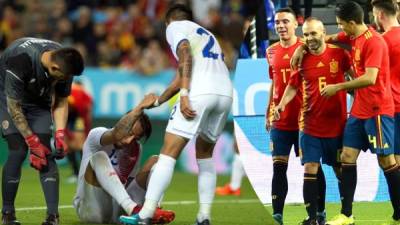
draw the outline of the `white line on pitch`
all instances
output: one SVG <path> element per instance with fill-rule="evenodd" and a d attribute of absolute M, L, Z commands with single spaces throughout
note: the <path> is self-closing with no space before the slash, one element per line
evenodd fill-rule
<path fill-rule="evenodd" d="M 257 203 L 261 202 L 257 199 L 239 199 L 237 200 L 215 200 L 214 203 L 215 204 L 238 203 L 242 204 L 251 203 Z M 165 201 L 161 204 L 164 205 L 191 205 L 196 204 L 199 202 L 191 200 L 187 200 L 185 201 Z M 17 208 L 16 211 L 21 211 L 40 210 L 44 210 L 48 208 L 43 206 L 42 206 L 40 207 L 29 207 Z M 61 205 L 60 204 L 59 209 L 66 209 L 73 208 L 73 206 L 71 205 Z"/>

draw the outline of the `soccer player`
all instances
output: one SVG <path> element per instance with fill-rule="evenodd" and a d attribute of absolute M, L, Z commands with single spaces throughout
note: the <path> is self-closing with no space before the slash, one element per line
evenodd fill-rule
<path fill-rule="evenodd" d="M 273 162 L 272 195 L 273 218 L 278 224 L 283 224 L 283 209 L 288 190 L 287 170 L 290 151 L 293 145 L 297 156 L 298 152 L 298 138 L 299 132 L 298 122 L 301 103 L 302 102 L 301 91 L 299 91 L 294 99 L 286 106 L 286 110 L 280 114 L 280 120 L 272 121 L 273 116 L 272 110 L 280 101 L 290 79 L 291 70 L 290 67 L 290 59 L 296 48 L 302 44 L 301 40 L 294 34 L 297 27 L 296 16 L 292 9 L 288 8 L 280 8 L 275 15 L 275 28 L 281 40 L 274 44 L 267 49 L 267 58 L 269 66 L 269 76 L 272 81 L 270 91 L 269 101 L 266 113 L 266 130 L 270 131 L 271 147 Z M 325 220 L 324 205 L 325 193 L 322 193 L 320 207 L 318 212 L 320 222 Z M 325 179 L 322 168 L 318 173 L 321 189 L 325 186 Z"/>
<path fill-rule="evenodd" d="M 391 88 L 390 78 L 389 52 L 385 40 L 374 30 L 366 26 L 363 22 L 363 9 L 356 3 L 351 1 L 339 6 L 336 10 L 336 19 L 343 32 L 332 36 L 329 40 L 347 43 L 352 46 L 351 56 L 355 73 L 355 80 L 325 86 L 322 91 L 322 95 L 329 97 L 342 90 L 355 90 L 355 97 L 350 116 L 346 123 L 343 144 L 343 152 L 341 152 L 343 196 L 341 213 L 326 223 L 332 225 L 353 224 L 352 207 L 357 180 L 357 170 L 356 161 L 361 150 L 369 149 L 373 153 L 377 154 L 379 165 L 383 169 L 388 185 L 392 204 L 394 211 L 392 224 L 400 224 L 400 171 L 394 156 L 394 106 Z"/>
<path fill-rule="evenodd" d="M 83 60 L 78 51 L 72 48 L 64 48 L 59 44 L 49 40 L 33 38 L 22 38 L 13 42 L 3 53 L 0 58 L 0 117 L 2 134 L 8 145 L 8 158 L 3 168 L 2 183 L 2 198 L 3 202 L 2 215 L 2 224 L 20 224 L 15 217 L 14 202 L 20 181 L 22 164 L 29 150 L 29 159 L 32 167 L 39 171 L 42 186 L 47 206 L 47 217 L 42 225 L 53 225 L 58 224 L 59 216 L 58 212 L 59 194 L 59 176 L 55 158 L 62 158 L 66 153 L 67 148 L 64 139 L 68 108 L 67 97 L 70 93 L 73 76 L 81 74 L 84 68 Z M 50 144 L 52 120 L 54 122 L 56 155 L 51 155 Z"/>
<path fill-rule="evenodd" d="M 72 183 L 76 183 L 79 171 L 79 160 L 84 142 L 90 130 L 92 121 L 92 112 L 93 102 L 92 98 L 84 88 L 83 84 L 79 81 L 74 81 L 71 88 L 71 93 L 68 97 L 68 103 L 69 109 L 67 122 L 66 143 L 68 146 L 69 152 L 67 156 L 68 160 L 71 165 L 73 171 L 73 175 L 67 179 L 67 182 Z"/>
<path fill-rule="evenodd" d="M 150 224 L 150 220 L 158 202 L 171 181 L 176 160 L 189 140 L 196 136 L 196 155 L 199 168 L 198 182 L 199 202 L 200 206 L 195 225 L 211 225 L 210 213 L 216 186 L 216 171 L 212 156 L 213 149 L 216 141 L 223 129 L 232 104 L 232 86 L 228 71 L 224 61 L 220 46 L 212 33 L 192 21 L 192 11 L 183 5 L 175 4 L 166 13 L 167 28 L 166 32 L 167 40 L 179 64 L 177 75 L 170 85 L 158 99 L 154 106 L 164 103 L 180 90 L 180 101 L 174 106 L 167 126 L 162 149 L 149 182 L 143 207 L 139 214 L 119 217 L 121 222 L 127 224 Z"/>
<path fill-rule="evenodd" d="M 146 185 L 151 169 L 157 160 L 156 156 L 151 157 L 145 164 L 143 168 L 139 171 L 139 163 L 142 152 L 142 150 L 139 140 L 143 139 L 147 140 L 151 134 L 152 129 L 151 124 L 147 115 L 143 113 L 143 110 L 153 105 L 157 97 L 154 95 L 147 95 L 137 106 L 118 121 L 114 128 L 110 129 L 103 127 L 98 127 L 91 130 L 84 144 L 83 151 L 83 156 L 79 174 L 77 190 L 73 203 L 79 218 L 82 222 L 97 223 L 117 223 L 120 215 L 124 212 L 129 215 L 134 212 L 138 212 L 143 203 L 146 190 Z M 152 222 L 156 224 L 163 224 L 171 222 L 174 218 L 175 214 L 171 211 L 157 209 Z"/>
<path fill-rule="evenodd" d="M 397 60 L 399 59 L 400 55 L 400 26 L 399 22 L 396 17 L 398 11 L 398 7 L 394 1 L 388 0 L 372 0 L 373 12 L 375 22 L 380 29 L 384 31 L 382 35 L 386 42 L 388 46 L 389 51 L 390 67 L 390 72 L 392 92 L 393 97 L 395 106 L 395 113 L 394 117 L 395 121 L 394 136 L 394 151 L 397 164 L 400 164 L 400 65 Z"/>
<path fill-rule="evenodd" d="M 325 191 L 325 187 L 321 190 L 319 190 L 317 178 L 317 174 L 321 167 L 320 162 L 324 163 L 333 167 L 334 171 L 338 173 L 340 169 L 340 165 L 337 159 L 338 154 L 342 147 L 342 135 L 347 116 L 346 105 L 346 93 L 343 91 L 338 92 L 333 96 L 329 98 L 323 97 L 320 92 L 328 84 L 335 84 L 345 81 L 344 72 L 348 71 L 350 67 L 350 61 L 349 57 L 344 50 L 336 46 L 324 43 L 325 29 L 323 24 L 320 20 L 311 17 L 306 20 L 302 28 L 305 43 L 309 50 L 304 56 L 301 67 L 296 71 L 293 72 L 288 85 L 280 102 L 274 109 L 274 115 L 277 120 L 287 109 L 287 104 L 295 98 L 299 89 L 303 89 L 303 100 L 300 119 L 300 139 L 301 159 L 304 166 L 304 173 L 303 194 L 308 216 L 301 224 L 307 225 L 316 224 L 324 224 L 325 221 L 317 221 L 318 194 Z"/>

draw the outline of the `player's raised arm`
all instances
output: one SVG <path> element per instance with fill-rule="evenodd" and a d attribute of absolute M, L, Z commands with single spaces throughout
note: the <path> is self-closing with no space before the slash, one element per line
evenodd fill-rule
<path fill-rule="evenodd" d="M 157 99 L 157 98 L 154 94 L 150 94 L 145 96 L 141 102 L 131 111 L 122 117 L 117 123 L 114 127 L 114 128 L 104 133 L 101 138 L 100 142 L 102 146 L 113 144 L 126 137 L 133 134 L 131 132 L 133 126 L 138 119 L 139 119 L 143 112 L 143 110 L 151 107 Z"/>

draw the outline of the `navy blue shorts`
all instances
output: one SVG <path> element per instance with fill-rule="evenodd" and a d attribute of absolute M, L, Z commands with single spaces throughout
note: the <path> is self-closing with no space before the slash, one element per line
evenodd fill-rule
<path fill-rule="evenodd" d="M 400 113 L 396 113 L 394 119 L 395 120 L 394 125 L 395 123 L 394 132 L 394 152 L 396 155 L 400 155 Z"/>
<path fill-rule="evenodd" d="M 314 162 L 317 163 L 323 162 L 321 163 L 333 166 L 339 165 L 340 161 L 340 155 L 342 147 L 342 136 L 333 138 L 323 138 L 317 137 L 307 134 L 300 132 L 300 155 L 302 164 Z"/>
<path fill-rule="evenodd" d="M 359 119 L 352 116 L 349 117 L 346 123 L 344 134 L 343 146 L 357 149 L 365 151 L 368 149 L 373 153 L 380 155 L 389 155 L 394 153 L 394 118 L 389 116 L 383 115 L 379 115 L 368 119 Z"/>
<path fill-rule="evenodd" d="M 272 128 L 270 132 L 270 149 L 272 156 L 289 156 L 292 146 L 294 146 L 294 148 L 296 156 L 300 155 L 298 154 L 299 150 L 298 142 L 299 132 L 297 131 L 289 131 L 281 130 L 276 128 Z"/>

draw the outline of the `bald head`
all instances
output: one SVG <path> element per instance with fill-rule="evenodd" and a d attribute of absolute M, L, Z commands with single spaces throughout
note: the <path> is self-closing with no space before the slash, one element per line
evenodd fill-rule
<path fill-rule="evenodd" d="M 325 28 L 322 22 L 318 19 L 312 17 L 307 19 L 303 25 L 302 29 L 303 31 L 303 35 L 306 42 L 306 44 L 311 51 L 313 53 L 318 54 L 325 49 L 325 42 L 324 42 L 326 31 L 325 33 Z"/>

